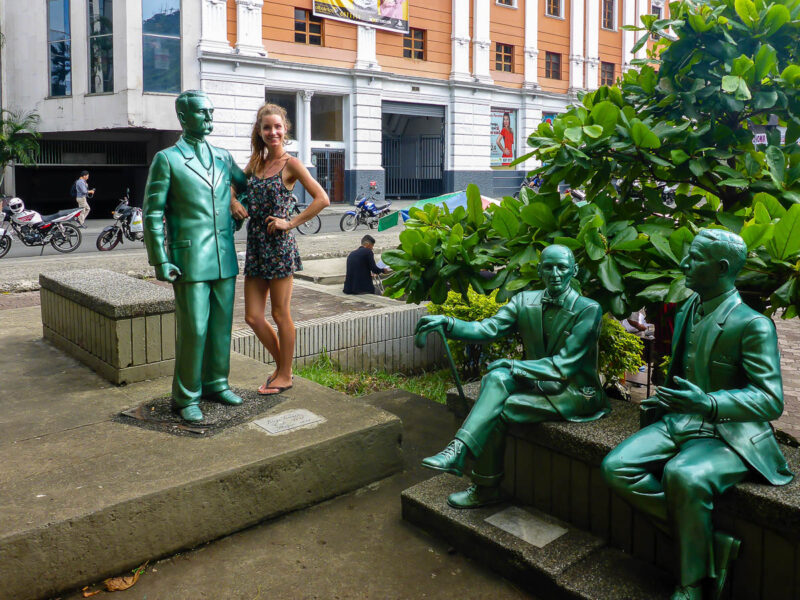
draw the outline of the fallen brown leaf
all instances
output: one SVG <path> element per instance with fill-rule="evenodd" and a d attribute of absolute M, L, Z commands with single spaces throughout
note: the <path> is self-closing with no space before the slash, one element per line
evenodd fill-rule
<path fill-rule="evenodd" d="M 107 591 L 123 591 L 128 589 L 134 585 L 138 580 L 140 576 L 144 571 L 149 561 L 146 561 L 145 563 L 133 571 L 133 575 L 110 578 L 103 581 Z"/>
<path fill-rule="evenodd" d="M 82 590 L 82 596 L 83 598 L 87 598 L 95 595 L 101 593 L 102 590 L 93 590 L 95 591 L 89 590 L 89 586 L 85 586 Z"/>

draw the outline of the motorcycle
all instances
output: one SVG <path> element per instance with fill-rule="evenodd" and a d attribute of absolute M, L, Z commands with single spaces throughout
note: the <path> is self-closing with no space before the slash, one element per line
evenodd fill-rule
<path fill-rule="evenodd" d="M 115 223 L 104 228 L 97 239 L 96 246 L 99 251 L 111 251 L 123 240 L 123 236 L 131 241 L 140 241 L 144 239 L 142 215 L 142 208 L 129 206 L 129 196 L 130 190 L 126 188 L 126 193 L 112 212 Z"/>
<path fill-rule="evenodd" d="M 356 210 L 346 212 L 340 220 L 340 229 L 343 231 L 355 231 L 359 224 L 366 225 L 372 229 L 377 228 L 379 219 L 390 212 L 391 202 L 387 200 L 385 203 L 377 204 L 375 196 L 380 195 L 375 181 L 370 181 L 369 191 L 365 194 L 359 194 L 354 202 Z"/>
<path fill-rule="evenodd" d="M 43 216 L 35 210 L 26 210 L 23 201 L 19 198 L 14 197 L 9 200 L 6 207 L 0 212 L 0 259 L 9 252 L 12 242 L 12 231 L 25 246 L 42 246 L 42 254 L 46 245 L 50 244 L 57 251 L 63 253 L 71 252 L 79 247 L 82 237 L 78 227 L 73 223 L 78 219 L 81 212 L 80 208 L 63 210 L 53 214 Z M 8 226 L 4 225 L 7 220 Z"/>

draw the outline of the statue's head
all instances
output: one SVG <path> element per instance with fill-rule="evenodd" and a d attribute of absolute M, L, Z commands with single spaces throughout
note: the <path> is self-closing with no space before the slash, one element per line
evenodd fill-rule
<path fill-rule="evenodd" d="M 747 256 L 747 246 L 740 236 L 729 231 L 717 229 L 702 229 L 695 237 L 686 256 L 682 261 L 680 266 L 686 277 L 686 286 L 702 295 L 709 295 L 713 292 L 723 292 L 733 287 L 737 276 L 745 263 Z"/>
<path fill-rule="evenodd" d="M 206 93 L 199 90 L 187 90 L 179 94 L 175 102 L 176 112 L 184 133 L 201 140 L 213 130 L 213 116 L 214 108 Z"/>
<path fill-rule="evenodd" d="M 549 294 L 554 297 L 560 295 L 569 287 L 571 279 L 577 275 L 578 270 L 573 253 L 567 246 L 555 244 L 547 247 L 542 251 L 538 265 L 538 274 L 545 284 Z"/>

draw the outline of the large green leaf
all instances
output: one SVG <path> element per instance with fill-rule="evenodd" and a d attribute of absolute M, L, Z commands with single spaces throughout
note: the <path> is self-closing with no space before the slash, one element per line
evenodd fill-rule
<path fill-rule="evenodd" d="M 473 184 L 469 184 L 466 191 L 467 199 L 467 209 L 469 222 L 475 227 L 479 227 L 484 222 L 484 213 L 479 188 Z"/>
<path fill-rule="evenodd" d="M 785 158 L 783 152 L 777 146 L 771 146 L 766 149 L 765 155 L 766 161 L 769 168 L 770 176 L 775 184 L 779 188 L 783 186 L 785 171 Z"/>
<path fill-rule="evenodd" d="M 780 28 L 791 20 L 791 16 L 786 6 L 779 4 L 772 4 L 769 8 L 764 16 L 763 21 L 764 35 L 770 36 L 776 33 Z"/>
<path fill-rule="evenodd" d="M 413 248 L 412 254 L 415 259 L 422 262 L 426 262 L 433 258 L 434 251 L 433 247 L 424 241 L 420 241 L 415 244 Z"/>
<path fill-rule="evenodd" d="M 625 289 L 622 277 L 615 261 L 612 256 L 606 256 L 600 263 L 598 270 L 598 276 L 606 290 L 614 292 L 621 292 Z"/>
<path fill-rule="evenodd" d="M 552 211 L 546 203 L 542 202 L 536 202 L 523 207 L 521 211 L 521 217 L 523 221 L 529 225 L 548 231 L 552 231 L 556 229 L 556 221 Z"/>
<path fill-rule="evenodd" d="M 754 74 L 754 78 L 756 82 L 760 82 L 764 78 L 773 70 L 775 69 L 777 62 L 777 54 L 775 48 L 768 44 L 763 44 L 759 49 L 755 57 Z"/>
<path fill-rule="evenodd" d="M 599 260 L 605 256 L 606 252 L 605 244 L 598 229 L 590 229 L 584 237 L 584 241 L 587 254 L 591 260 Z"/>
<path fill-rule="evenodd" d="M 670 303 L 679 303 L 691 296 L 693 292 L 685 285 L 685 276 L 680 276 L 671 283 L 667 294 L 663 301 Z"/>
<path fill-rule="evenodd" d="M 502 206 L 495 208 L 492 214 L 492 228 L 496 231 L 504 238 L 509 240 L 516 236 L 519 229 L 519 222 L 511 210 Z"/>
<path fill-rule="evenodd" d="M 796 254 L 800 249 L 800 204 L 796 204 L 791 206 L 787 212 L 774 227 L 773 237 L 767 245 L 767 247 L 773 257 L 779 260 L 785 260 Z"/>
<path fill-rule="evenodd" d="M 579 248 L 582 248 L 583 246 L 579 241 L 573 238 L 569 237 L 556 237 L 553 239 L 553 243 L 563 245 L 569 248 L 574 251 Z"/>
<path fill-rule="evenodd" d="M 753 199 L 753 203 L 762 203 L 768 211 L 771 217 L 776 218 L 782 217 L 786 212 L 786 210 L 780 202 L 773 196 L 765 192 L 761 192 L 754 195 Z"/>
<path fill-rule="evenodd" d="M 636 146 L 640 148 L 655 149 L 660 147 L 661 143 L 657 136 L 642 122 L 638 119 L 633 119 L 631 126 L 631 136 Z"/>
<path fill-rule="evenodd" d="M 669 292 L 670 284 L 666 283 L 653 283 L 637 294 L 637 296 L 650 303 L 662 302 Z"/>
<path fill-rule="evenodd" d="M 603 133 L 607 135 L 613 132 L 618 121 L 620 109 L 611 102 L 607 101 L 603 101 L 594 105 L 590 112 L 590 118 L 594 124 L 600 125 L 603 129 Z"/>
<path fill-rule="evenodd" d="M 770 223 L 759 224 L 755 223 L 743 227 L 740 233 L 749 250 L 755 249 L 769 241 L 773 234 L 774 226 Z"/>
<path fill-rule="evenodd" d="M 650 235 L 650 240 L 653 245 L 659 252 L 663 256 L 673 261 L 676 265 L 680 262 L 673 252 L 667 239 L 662 235 L 658 234 Z"/>
<path fill-rule="evenodd" d="M 580 143 L 583 136 L 583 128 L 579 126 L 574 127 L 570 127 L 565 130 L 565 137 L 569 140 L 576 144 Z"/>
<path fill-rule="evenodd" d="M 751 28 L 758 22 L 759 15 L 755 5 L 751 0 L 735 0 L 734 6 L 737 14 L 744 24 Z"/>
<path fill-rule="evenodd" d="M 419 230 L 407 228 L 399 234 L 399 238 L 402 248 L 406 253 L 411 254 L 413 251 L 414 245 L 422 240 L 422 235 Z"/>

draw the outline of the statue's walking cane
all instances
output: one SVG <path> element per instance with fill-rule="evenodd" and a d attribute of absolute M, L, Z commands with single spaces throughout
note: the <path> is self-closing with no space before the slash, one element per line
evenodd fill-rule
<path fill-rule="evenodd" d="M 451 373 L 455 381 L 457 390 L 462 401 L 466 403 L 466 399 L 454 360 L 451 353 L 443 326 L 440 325 L 425 332 L 419 332 L 415 334 L 415 345 L 419 348 L 424 348 L 426 344 L 427 338 L 431 333 L 438 333 L 441 337 L 449 363 Z"/>

